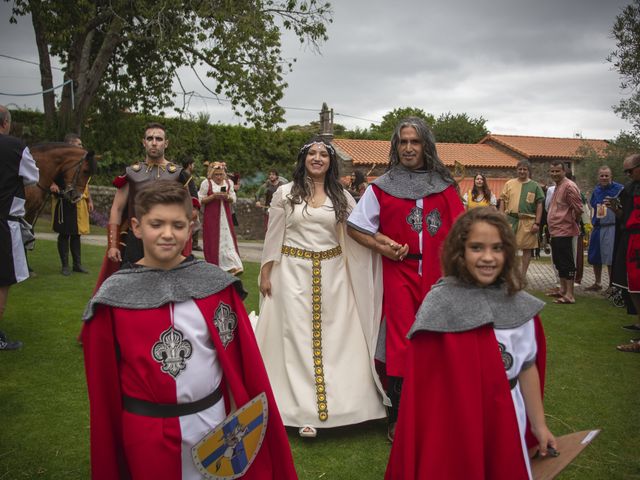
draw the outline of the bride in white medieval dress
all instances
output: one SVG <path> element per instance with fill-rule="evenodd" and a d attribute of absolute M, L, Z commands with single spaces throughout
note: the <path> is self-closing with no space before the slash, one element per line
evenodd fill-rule
<path fill-rule="evenodd" d="M 318 429 L 352 424 L 385 417 L 384 403 L 386 399 L 374 367 L 373 357 L 381 316 L 381 287 L 378 258 L 367 249 L 354 242 L 346 233 L 346 220 L 355 203 L 339 181 L 337 160 L 334 148 L 319 137 L 301 148 L 292 182 L 280 187 L 274 194 L 269 211 L 269 223 L 264 245 L 260 276 L 261 305 L 256 335 L 281 415 L 285 425 L 299 428 L 299 434 L 304 437 L 315 437 Z"/>

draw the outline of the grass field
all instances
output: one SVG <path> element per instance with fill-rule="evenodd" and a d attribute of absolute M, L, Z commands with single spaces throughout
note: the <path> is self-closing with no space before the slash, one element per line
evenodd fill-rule
<path fill-rule="evenodd" d="M 89 479 L 89 441 L 88 410 L 81 349 L 75 340 L 80 328 L 80 315 L 92 291 L 104 248 L 83 245 L 83 263 L 92 270 L 90 275 L 60 276 L 54 241 L 38 241 L 36 249 L 29 257 L 37 277 L 11 288 L 5 319 L 0 326 L 11 337 L 26 342 L 22 351 L 0 353 L 0 403 L 2 414 L 0 421 L 0 480 L 27 479 Z M 547 305 L 542 314 L 548 341 L 548 368 L 545 406 L 550 427 L 557 435 L 594 428 L 604 429 L 597 440 L 561 475 L 560 479 L 640 479 L 640 355 L 616 352 L 615 345 L 629 340 L 632 335 L 619 327 L 633 320 L 623 310 L 612 307 L 604 298 L 580 298 L 575 306 Z M 382 479 L 390 447 L 386 439 L 386 424 L 381 421 L 357 426 L 321 431 L 317 439 L 303 440 L 290 431 L 290 441 L 300 479 Z M 246 303 L 248 310 L 257 310 L 257 264 L 247 264 L 243 280 L 250 293 Z"/>

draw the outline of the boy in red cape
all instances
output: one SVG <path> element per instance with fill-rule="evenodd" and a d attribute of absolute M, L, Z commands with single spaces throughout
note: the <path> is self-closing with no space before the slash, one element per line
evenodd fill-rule
<path fill-rule="evenodd" d="M 524 292 L 519 272 L 515 266 L 516 239 L 503 215 L 488 207 L 472 209 L 459 218 L 446 239 L 442 258 L 445 277 L 432 287 L 419 310 L 408 336 L 410 340 L 408 363 L 397 429 L 385 479 L 522 480 L 531 478 L 525 435 L 528 420 L 539 446 L 541 455 L 547 455 L 549 447 L 556 448 L 556 441 L 546 425 L 542 403 L 541 378 L 544 374 L 544 337 L 538 314 L 545 303 Z"/>
<path fill-rule="evenodd" d="M 116 272 L 104 282 L 85 310 L 83 340 L 90 407 L 92 476 L 93 480 L 134 479 L 202 479 L 201 467 L 192 458 L 192 447 L 235 411 L 260 394 L 265 394 L 268 411 L 263 415 L 266 432 L 256 455 L 244 451 L 245 479 L 296 479 L 296 475 L 287 438 L 239 291 L 241 287 L 239 280 L 207 262 L 183 257 L 181 252 L 191 233 L 191 200 L 187 191 L 177 182 L 158 181 L 137 193 L 132 225 L 134 234 L 143 241 L 144 257 L 131 268 Z M 251 432 L 255 426 L 240 425 L 240 430 Z"/>

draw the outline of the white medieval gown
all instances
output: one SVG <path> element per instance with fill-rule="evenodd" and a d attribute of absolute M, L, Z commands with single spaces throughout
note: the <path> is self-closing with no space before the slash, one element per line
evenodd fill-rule
<path fill-rule="evenodd" d="M 381 314 L 381 282 L 379 257 L 347 236 L 345 224 L 337 224 L 331 201 L 328 197 L 323 206 L 315 208 L 303 203 L 293 208 L 287 197 L 293 187 L 291 182 L 279 188 L 272 198 L 262 263 L 274 262 L 271 274 L 272 296 L 261 298 L 260 313 L 256 329 L 256 336 L 284 424 L 297 427 L 308 425 L 322 428 L 353 424 L 386 416 L 383 401 L 387 402 L 374 367 L 373 359 Z M 313 252 L 325 252 L 325 259 L 319 259 L 313 266 Z M 345 192 L 351 209 L 355 204 L 353 198 Z M 283 247 L 290 247 L 288 254 L 283 252 Z"/>

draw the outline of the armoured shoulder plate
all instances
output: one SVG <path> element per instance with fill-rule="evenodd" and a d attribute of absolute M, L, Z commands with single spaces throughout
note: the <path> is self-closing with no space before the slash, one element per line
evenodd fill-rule
<path fill-rule="evenodd" d="M 142 184 L 150 181 L 161 180 L 170 180 L 179 181 L 180 173 L 183 169 L 172 163 L 168 163 L 163 165 L 150 164 L 142 162 L 139 162 L 126 168 L 126 175 L 129 182 L 135 184 Z"/>

